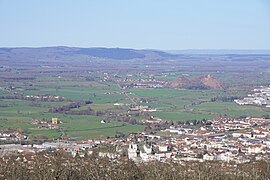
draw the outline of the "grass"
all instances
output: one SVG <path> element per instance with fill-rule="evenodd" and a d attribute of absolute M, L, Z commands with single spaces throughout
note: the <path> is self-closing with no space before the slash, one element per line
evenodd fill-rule
<path fill-rule="evenodd" d="M 193 120 L 197 119 L 198 120 L 207 119 L 215 117 L 215 115 L 211 114 L 201 114 L 197 113 L 181 112 L 156 112 L 155 115 L 160 118 L 164 120 L 180 121 Z"/>
<path fill-rule="evenodd" d="M 45 136 L 49 138 L 50 139 L 54 139 L 58 138 L 61 134 L 59 131 L 48 129 L 44 130 L 36 129 L 29 129 L 25 132 L 29 135 L 32 136 Z"/>
<path fill-rule="evenodd" d="M 195 111 L 199 111 L 208 112 L 214 113 L 218 115 L 225 115 L 231 117 L 250 116 L 255 116 L 253 117 L 265 115 L 270 113 L 270 108 L 266 108 L 253 106 L 240 106 L 233 102 L 208 102 L 210 103 L 205 103 L 197 106 L 193 109 L 195 109 Z"/>
<path fill-rule="evenodd" d="M 48 108 L 32 107 L 31 102 L 27 101 L 17 100 L 1 100 L 0 103 L 2 105 L 11 105 L 7 107 L 0 107 L 0 129 L 13 128 L 20 129 L 29 135 L 41 135 L 46 136 L 49 138 L 55 138 L 59 137 L 60 133 L 58 130 L 45 130 L 37 129 L 36 125 L 31 124 L 31 120 L 34 118 L 39 119 L 45 118 L 49 119 L 53 117 L 57 117 L 64 123 L 59 125 L 64 128 L 65 132 L 72 137 L 77 137 L 80 139 L 93 138 L 108 137 L 114 137 L 114 135 L 120 132 L 125 133 L 142 131 L 145 126 L 135 125 L 130 125 L 117 122 L 112 119 L 111 123 L 105 124 L 101 124 L 100 121 L 104 118 L 95 116 L 88 116 L 70 115 L 56 114 L 48 113 Z M 110 102 L 105 104 L 93 104 L 88 106 L 96 110 L 104 110 L 116 108 Z M 52 103 L 44 102 L 39 102 L 39 104 L 48 105 L 59 105 L 66 104 L 63 102 Z M 79 108 L 82 109 L 87 108 L 87 106 L 83 107 Z"/>
<path fill-rule="evenodd" d="M 235 92 L 229 92 L 210 90 L 197 90 L 175 89 L 162 88 L 158 89 L 131 89 L 126 91 L 131 92 L 130 97 L 138 99 L 139 104 L 153 107 L 159 110 L 152 114 L 164 120 L 173 121 L 182 121 L 198 119 L 206 119 L 224 115 L 231 117 L 248 116 L 261 116 L 266 114 L 270 114 L 270 109 L 266 108 L 250 106 L 240 106 L 232 102 L 211 102 L 211 97 L 236 96 Z M 33 102 L 18 100 L 6 100 L 0 100 L 0 129 L 11 128 L 18 128 L 30 135 L 44 135 L 50 138 L 57 138 L 61 133 L 57 130 L 41 130 L 36 128 L 37 126 L 30 123 L 33 118 L 39 119 L 57 117 L 64 123 L 59 125 L 63 128 L 66 134 L 72 137 L 77 137 L 81 139 L 106 137 L 108 136 L 112 137 L 118 133 L 126 133 L 143 131 L 145 126 L 124 124 L 113 119 L 110 119 L 111 122 L 107 124 L 101 124 L 102 117 L 92 116 L 85 116 L 58 114 L 52 114 L 47 112 L 50 107 L 58 106 L 70 103 L 71 102 L 37 102 L 43 107 L 34 107 Z M 33 95 L 48 94 L 62 96 L 69 100 L 75 101 L 92 100 L 93 104 L 80 107 L 76 110 L 81 110 L 89 108 L 98 111 L 102 111 L 111 110 L 118 113 L 127 112 L 127 107 L 118 108 L 113 105 L 115 103 L 121 103 L 130 104 L 132 103 L 126 95 L 119 94 L 120 90 L 117 84 L 111 82 L 107 83 L 96 81 L 87 81 L 80 79 L 75 80 L 71 77 L 61 78 L 49 77 L 38 77 L 32 84 L 36 89 L 24 91 L 19 91 L 25 95 Z M 223 80 L 229 82 L 237 82 L 242 81 L 224 77 L 220 75 Z M 22 88 L 27 88 L 27 85 L 19 82 L 13 84 Z M 164 79 L 168 78 L 173 79 L 178 76 L 178 74 L 165 77 L 162 76 L 158 78 Z M 8 95 L 6 90 L 0 90 L 0 95 Z M 240 96 L 245 92 L 236 89 Z M 203 102 L 200 104 L 190 105 L 195 102 Z M 238 74 L 232 74 L 230 77 L 238 76 Z M 189 107 L 186 109 L 182 108 L 185 106 Z M 111 92 L 111 94 L 106 94 L 106 92 Z M 138 120 L 143 117 L 137 117 Z M 143 99 L 143 103 L 139 102 Z"/>
<path fill-rule="evenodd" d="M 222 91 L 208 90 L 203 90 L 201 91 L 197 90 L 175 89 L 167 89 L 152 89 L 136 90 L 132 91 L 134 97 L 136 96 L 145 99 L 149 103 L 142 103 L 142 105 L 148 105 L 152 107 L 156 108 L 160 111 L 154 113 L 154 115 L 162 119 L 166 120 L 179 121 L 183 120 L 206 119 L 221 116 L 237 117 L 244 116 L 261 116 L 270 113 L 270 109 L 266 108 L 251 106 L 240 106 L 233 102 L 211 102 L 211 98 L 216 96 L 222 97 L 235 96 L 235 94 L 230 94 Z M 195 102 L 202 102 L 201 104 L 193 105 L 191 104 Z M 184 110 L 183 106 L 188 106 L 188 110 Z"/>

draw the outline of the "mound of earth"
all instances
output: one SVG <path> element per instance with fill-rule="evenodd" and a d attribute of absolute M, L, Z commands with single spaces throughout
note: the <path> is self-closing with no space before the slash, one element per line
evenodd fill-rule
<path fill-rule="evenodd" d="M 207 76 L 202 76 L 199 78 L 199 82 L 201 85 L 205 85 L 204 86 L 209 88 L 212 89 L 220 90 L 223 89 L 222 84 L 220 81 L 213 76 L 211 75 L 205 75 Z"/>
<path fill-rule="evenodd" d="M 167 84 L 167 87 L 172 88 L 178 88 L 195 89 L 214 89 L 219 90 L 223 89 L 222 84 L 218 79 L 211 75 L 205 75 L 196 78 L 190 79 L 186 77 L 179 77 L 176 79 L 172 81 Z"/>
<path fill-rule="evenodd" d="M 192 85 L 191 79 L 190 81 L 188 78 L 184 77 L 178 77 L 178 78 L 172 81 L 167 84 L 167 87 L 172 88 L 187 88 Z"/>

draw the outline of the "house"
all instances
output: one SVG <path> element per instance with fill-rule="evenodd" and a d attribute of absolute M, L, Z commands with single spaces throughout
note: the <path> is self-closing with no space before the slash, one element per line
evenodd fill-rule
<path fill-rule="evenodd" d="M 244 131 L 240 132 L 233 132 L 232 135 L 234 137 L 244 137 L 251 138 L 253 135 L 251 131 Z"/>
<path fill-rule="evenodd" d="M 197 131 L 192 133 L 191 135 L 198 136 L 210 135 L 211 133 L 207 131 L 199 130 Z"/>
<path fill-rule="evenodd" d="M 167 144 L 160 144 L 162 145 L 158 145 L 158 148 L 160 152 L 167 152 L 170 148 L 171 147 Z"/>
<path fill-rule="evenodd" d="M 52 118 L 51 121 L 52 124 L 59 124 L 59 122 L 58 118 Z"/>
<path fill-rule="evenodd" d="M 203 160 L 209 161 L 213 161 L 215 157 L 214 155 L 210 154 L 206 153 L 208 154 L 204 154 L 203 156 Z"/>
<path fill-rule="evenodd" d="M 105 124 L 107 122 L 105 120 L 101 120 L 100 122 L 101 124 Z"/>
<path fill-rule="evenodd" d="M 140 156 L 144 162 L 146 162 L 150 160 L 150 156 L 148 154 L 141 151 L 140 154 Z"/>
<path fill-rule="evenodd" d="M 254 136 L 256 138 L 266 138 L 266 135 L 262 133 L 254 133 L 253 137 Z"/>
<path fill-rule="evenodd" d="M 233 160 L 232 153 L 230 152 L 224 152 L 217 154 L 214 159 L 215 160 L 228 162 Z"/>
<path fill-rule="evenodd" d="M 179 133 L 179 130 L 175 128 L 171 127 L 168 129 L 163 130 L 171 133 Z"/>
<path fill-rule="evenodd" d="M 145 145 L 144 144 L 143 148 L 146 153 L 147 154 L 151 154 L 152 152 L 152 147 L 148 147 Z"/>
<path fill-rule="evenodd" d="M 103 157 L 107 158 L 114 159 L 118 157 L 116 154 L 107 152 L 99 152 L 98 155 L 99 157 Z"/>
<path fill-rule="evenodd" d="M 259 145 L 252 145 L 254 146 L 249 146 L 248 149 L 248 153 L 250 154 L 254 154 L 261 153 L 263 148 L 263 146 Z"/>
<path fill-rule="evenodd" d="M 137 144 L 130 144 L 128 150 L 128 157 L 129 159 L 133 159 L 138 157 L 138 149 L 139 151 Z"/>

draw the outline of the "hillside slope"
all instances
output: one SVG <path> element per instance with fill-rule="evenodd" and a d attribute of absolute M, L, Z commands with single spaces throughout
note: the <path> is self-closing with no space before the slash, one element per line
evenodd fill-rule
<path fill-rule="evenodd" d="M 179 77 L 172 81 L 168 82 L 167 87 L 170 88 L 177 88 L 196 89 L 212 89 L 219 90 L 223 89 L 223 83 L 213 76 L 208 74 L 209 75 L 205 75 L 193 78 L 181 77 Z"/>
<path fill-rule="evenodd" d="M 34 59 L 36 58 L 40 59 L 53 58 L 64 58 L 72 56 L 78 57 L 83 56 L 94 58 L 110 59 L 121 60 L 138 59 L 142 59 L 148 57 L 163 58 L 176 56 L 161 51 L 153 50 L 139 50 L 120 48 L 88 48 L 68 47 L 61 46 L 57 47 L 52 47 L 30 48 L 0 48 L 0 58 L 18 60 Z"/>

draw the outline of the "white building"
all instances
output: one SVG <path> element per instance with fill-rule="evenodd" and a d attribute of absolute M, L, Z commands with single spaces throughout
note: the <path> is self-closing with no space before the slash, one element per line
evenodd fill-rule
<path fill-rule="evenodd" d="M 138 154 L 137 153 L 138 148 L 137 144 L 130 144 L 128 150 L 128 158 L 131 159 L 137 158 Z"/>

